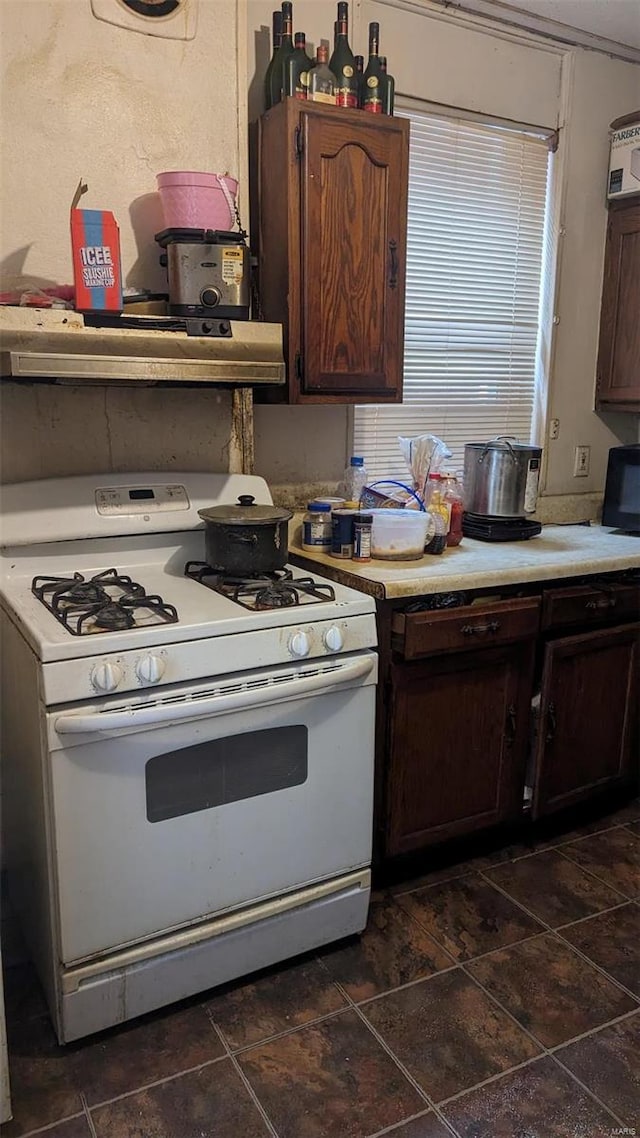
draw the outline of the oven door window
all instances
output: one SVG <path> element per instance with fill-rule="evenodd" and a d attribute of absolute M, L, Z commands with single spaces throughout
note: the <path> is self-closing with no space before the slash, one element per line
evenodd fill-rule
<path fill-rule="evenodd" d="M 146 810 L 148 821 L 154 823 L 275 792 L 287 788 L 303 784 L 308 777 L 308 728 L 302 724 L 242 733 L 208 741 L 158 755 L 147 761 L 145 770 Z"/>

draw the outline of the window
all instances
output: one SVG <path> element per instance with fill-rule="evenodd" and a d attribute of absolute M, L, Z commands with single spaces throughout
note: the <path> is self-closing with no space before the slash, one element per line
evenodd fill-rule
<path fill-rule="evenodd" d="M 412 110 L 399 112 L 411 119 L 404 375 L 404 403 L 400 406 L 364 406 L 354 408 L 354 453 L 365 455 L 370 478 L 406 477 L 407 471 L 398 448 L 397 436 L 431 433 L 442 437 L 454 454 L 448 465 L 461 468 L 464 443 L 506 434 L 529 440 L 534 408 L 549 155 L 548 137 L 523 130 Z"/>

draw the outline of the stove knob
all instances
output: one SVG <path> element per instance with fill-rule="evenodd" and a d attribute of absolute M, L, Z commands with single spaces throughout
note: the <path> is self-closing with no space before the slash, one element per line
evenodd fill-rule
<path fill-rule="evenodd" d="M 324 634 L 323 638 L 326 649 L 331 652 L 339 652 L 342 648 L 344 644 L 344 640 L 342 632 L 338 626 L 331 626 Z"/>
<path fill-rule="evenodd" d="M 289 650 L 292 656 L 300 658 L 308 656 L 310 649 L 310 645 L 309 638 L 306 632 L 302 631 L 298 631 L 292 635 L 289 641 Z"/>
<path fill-rule="evenodd" d="M 102 693 L 109 693 L 115 691 L 118 687 L 123 677 L 121 668 L 116 664 L 104 660 L 103 662 L 95 665 L 91 672 L 91 682 L 96 691 Z"/>
<path fill-rule="evenodd" d="M 202 290 L 200 297 L 202 305 L 209 307 L 214 307 L 219 304 L 221 297 L 221 292 L 216 288 L 210 287 Z"/>
<path fill-rule="evenodd" d="M 148 655 L 141 658 L 136 665 L 136 675 L 140 682 L 144 684 L 153 684 L 159 682 L 165 672 L 166 666 L 166 662 L 162 657 L 154 655 Z"/>

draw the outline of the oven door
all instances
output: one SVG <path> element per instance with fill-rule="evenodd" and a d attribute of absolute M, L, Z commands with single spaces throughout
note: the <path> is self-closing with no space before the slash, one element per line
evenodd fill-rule
<path fill-rule="evenodd" d="M 278 667 L 117 699 L 53 709 L 48 716 L 53 857 L 58 891 L 59 948 L 65 965 L 134 943 L 368 864 L 371 852 L 376 654 L 367 651 L 347 656 Z"/>

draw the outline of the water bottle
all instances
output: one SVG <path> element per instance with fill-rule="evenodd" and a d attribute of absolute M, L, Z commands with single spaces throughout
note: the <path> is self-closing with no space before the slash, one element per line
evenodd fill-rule
<path fill-rule="evenodd" d="M 352 456 L 348 466 L 346 467 L 344 479 L 345 486 L 346 508 L 352 508 L 357 507 L 360 502 L 360 498 L 367 481 L 367 474 L 364 463 L 364 458 L 360 456 Z"/>

